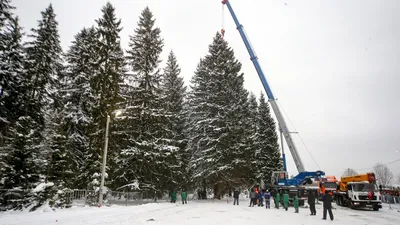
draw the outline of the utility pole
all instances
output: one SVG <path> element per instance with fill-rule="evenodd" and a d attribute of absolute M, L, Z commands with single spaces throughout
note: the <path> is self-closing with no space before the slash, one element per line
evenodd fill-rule
<path fill-rule="evenodd" d="M 101 181 L 99 197 L 99 205 L 97 206 L 101 207 L 103 203 L 103 193 L 104 185 L 105 173 L 106 163 L 108 144 L 108 139 L 109 127 L 110 117 L 107 113 L 106 131 L 105 138 L 105 143 L 104 147 L 103 156 L 102 170 Z"/>

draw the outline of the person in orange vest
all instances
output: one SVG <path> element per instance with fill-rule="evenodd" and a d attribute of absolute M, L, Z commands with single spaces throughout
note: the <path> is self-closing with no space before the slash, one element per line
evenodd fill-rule
<path fill-rule="evenodd" d="M 255 188 L 256 196 L 258 196 L 259 191 L 257 187 Z M 258 198 L 255 199 L 255 203 L 257 206 L 258 202 Z"/>
<path fill-rule="evenodd" d="M 322 184 L 324 183 L 320 183 L 320 194 L 324 195 L 326 193 L 326 189 L 324 185 Z"/>
<path fill-rule="evenodd" d="M 323 182 L 319 183 L 319 189 L 317 193 L 317 202 L 318 204 L 318 199 L 322 196 L 324 196 L 326 192 L 326 189 L 323 183 L 321 183 Z"/>

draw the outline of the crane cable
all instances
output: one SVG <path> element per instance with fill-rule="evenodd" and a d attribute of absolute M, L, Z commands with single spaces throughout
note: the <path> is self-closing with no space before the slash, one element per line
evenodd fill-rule
<path fill-rule="evenodd" d="M 313 160 L 314 162 L 317 166 L 320 171 L 321 169 L 319 165 L 316 161 L 315 159 L 308 148 L 298 132 L 297 131 L 295 127 L 288 116 L 283 108 L 279 102 L 280 101 L 276 101 L 286 117 L 288 119 L 294 130 L 297 134 L 304 146 Z"/>
<path fill-rule="evenodd" d="M 222 38 L 224 38 L 225 31 L 224 26 L 224 7 L 225 9 L 224 4 L 222 4 L 222 10 L 221 25 L 221 30 Z"/>

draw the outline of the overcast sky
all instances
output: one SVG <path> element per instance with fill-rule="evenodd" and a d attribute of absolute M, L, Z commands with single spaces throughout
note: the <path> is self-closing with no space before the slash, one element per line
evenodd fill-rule
<path fill-rule="evenodd" d="M 378 162 L 387 163 L 400 158 L 400 104 L 398 99 L 400 92 L 397 88 L 400 84 L 400 1 L 394 0 L 341 0 L 331 1 L 309 0 L 230 0 L 232 6 L 245 29 L 254 48 L 274 95 L 294 126 L 288 121 L 291 130 L 299 132 L 301 139 L 295 134 L 294 139 L 306 168 L 310 171 L 319 169 L 302 143 L 302 139 L 321 169 L 328 175 L 341 175 L 345 168 L 353 168 L 360 172 L 370 172 L 374 164 Z M 127 48 L 129 37 L 133 33 L 142 10 L 148 5 L 155 16 L 157 26 L 161 28 L 161 34 L 165 42 L 163 57 L 164 62 L 169 51 L 173 50 L 176 54 L 187 85 L 201 57 L 205 56 L 216 32 L 220 30 L 224 24 L 226 39 L 243 65 L 242 70 L 245 74 L 246 88 L 258 95 L 263 89 L 260 81 L 228 10 L 224 8 L 224 18 L 221 0 L 110 0 L 116 8 L 117 17 L 122 19 L 123 30 L 121 34 L 123 48 Z M 67 49 L 76 33 L 84 27 L 92 26 L 101 15 L 101 8 L 107 1 L 101 0 L 12 0 L 25 30 L 36 27 L 42 10 L 52 3 L 59 23 L 59 31 L 63 48 Z M 287 150 L 288 168 L 290 174 L 298 174 L 291 156 Z M 400 161 L 388 165 L 395 175 L 400 175 Z"/>

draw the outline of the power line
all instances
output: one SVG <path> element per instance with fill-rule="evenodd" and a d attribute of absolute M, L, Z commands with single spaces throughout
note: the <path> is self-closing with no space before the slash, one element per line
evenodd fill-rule
<path fill-rule="evenodd" d="M 320 167 L 313 156 L 303 140 L 300 135 L 297 131 L 294 125 L 289 118 L 281 104 L 278 102 L 280 101 L 276 101 L 291 125 L 293 126 L 294 132 L 298 134 L 298 136 L 306 149 L 309 154 L 312 158 L 314 162 L 320 170 Z M 383 164 L 381 165 L 389 165 L 400 161 L 400 158 L 393 161 Z M 366 170 L 373 169 L 373 167 L 367 167 L 369 168 L 354 169 L 359 171 L 362 170 Z"/>
<path fill-rule="evenodd" d="M 400 161 L 400 157 L 399 159 L 397 159 L 393 161 L 386 163 L 380 165 L 389 165 Z M 360 171 L 364 170 L 368 170 L 373 169 L 373 167 L 369 167 L 367 168 L 355 169 L 357 172 L 357 170 L 359 171 L 362 170 Z"/>
<path fill-rule="evenodd" d="M 400 157 L 399 159 L 393 161 L 386 164 L 387 165 L 400 161 Z"/>
<path fill-rule="evenodd" d="M 297 134 L 304 146 L 313 160 L 314 162 L 317 166 L 320 171 L 321 169 L 319 165 L 316 161 L 315 159 L 308 148 L 298 132 L 297 131 L 294 125 L 291 121 L 290 119 L 283 108 L 279 102 L 280 101 L 276 101 L 286 117 L 288 119 L 294 130 Z"/>

